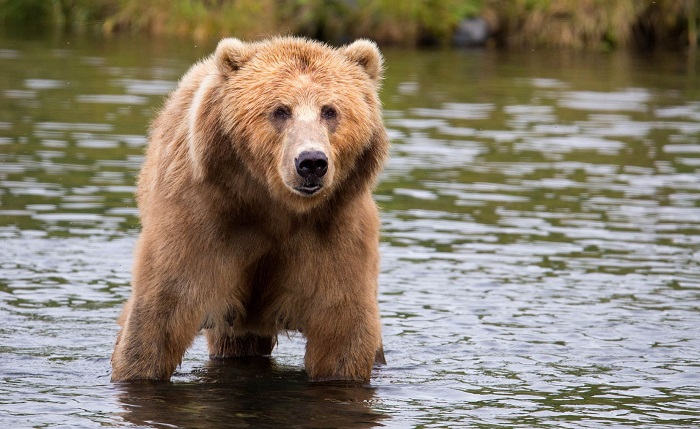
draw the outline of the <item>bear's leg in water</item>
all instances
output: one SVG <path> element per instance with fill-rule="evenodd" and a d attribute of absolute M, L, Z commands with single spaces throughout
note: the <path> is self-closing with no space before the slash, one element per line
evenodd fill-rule
<path fill-rule="evenodd" d="M 177 261 L 168 255 L 158 255 L 157 246 L 149 246 L 148 232 L 144 232 L 137 247 L 137 256 L 134 270 L 132 295 L 122 311 L 119 322 L 121 327 L 112 357 L 112 381 L 141 380 L 168 380 L 180 362 L 186 350 L 191 344 L 201 326 L 205 311 L 217 298 L 217 292 L 215 287 L 216 273 L 200 270 L 193 266 L 198 258 Z M 202 293 L 202 285 L 208 286 L 208 293 Z M 169 262 L 163 262 L 166 258 Z"/>
<path fill-rule="evenodd" d="M 112 359 L 112 381 L 141 380 L 168 380 L 181 360 L 186 350 L 192 342 L 201 324 L 200 312 L 196 311 L 187 299 L 171 293 L 166 286 L 142 296 L 135 292 L 127 304 L 121 317 L 122 327 L 117 339 Z"/>

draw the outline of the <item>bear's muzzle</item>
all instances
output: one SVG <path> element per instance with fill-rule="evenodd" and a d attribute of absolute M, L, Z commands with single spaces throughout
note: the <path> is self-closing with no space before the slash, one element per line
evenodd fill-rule
<path fill-rule="evenodd" d="M 323 178 L 326 174 L 328 170 L 328 157 L 321 151 L 316 150 L 314 151 L 304 151 L 294 160 L 297 174 L 303 180 L 301 184 L 296 190 L 307 195 L 312 195 L 320 190 L 323 186 Z"/>

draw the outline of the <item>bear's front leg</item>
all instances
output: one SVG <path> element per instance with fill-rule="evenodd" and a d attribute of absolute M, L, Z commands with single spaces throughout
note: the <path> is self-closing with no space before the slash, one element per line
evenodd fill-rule
<path fill-rule="evenodd" d="M 339 207 L 333 215 L 333 222 L 322 229 L 316 226 L 313 234 L 299 234 L 299 242 L 294 242 L 288 264 L 286 281 L 301 311 L 302 318 L 301 329 L 307 340 L 305 362 L 310 381 L 341 380 L 369 381 L 374 362 L 384 363 L 377 292 L 379 268 L 379 221 L 376 207 L 370 194 L 366 193 L 344 206 Z"/>
<path fill-rule="evenodd" d="M 139 240 L 136 249 L 132 288 L 132 295 L 125 305 L 119 320 L 120 328 L 112 357 L 112 381 L 143 380 L 168 380 L 181 360 L 200 328 L 207 305 L 217 297 L 212 285 L 216 279 L 214 273 L 196 264 L 203 259 L 193 257 L 178 259 L 169 253 L 164 253 L 145 229 Z M 181 234 L 178 239 L 184 240 Z"/>
<path fill-rule="evenodd" d="M 374 362 L 385 363 L 383 355 L 379 314 L 376 302 L 363 304 L 346 300 L 346 302 L 315 311 L 313 322 L 303 331 L 307 339 L 305 362 L 306 370 L 311 381 L 350 380 L 368 382 Z"/>
<path fill-rule="evenodd" d="M 145 380 L 168 380 L 180 362 L 186 350 L 192 342 L 202 321 L 201 313 L 187 297 L 186 293 L 180 295 L 177 284 L 170 285 L 162 285 L 145 293 L 135 292 L 126 305 L 120 318 L 121 328 L 112 357 L 112 381 Z"/>

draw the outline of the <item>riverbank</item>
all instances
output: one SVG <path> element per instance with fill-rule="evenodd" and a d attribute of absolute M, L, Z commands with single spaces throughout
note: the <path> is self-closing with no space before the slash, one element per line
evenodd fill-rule
<path fill-rule="evenodd" d="M 278 1 L 274 0 L 157 0 L 146 2 L 135 0 L 0 0 L 0 29 L 9 30 L 23 29 L 102 33 L 109 35 L 124 33 L 141 33 L 182 37 L 203 40 L 229 35 L 245 38 L 256 38 L 277 34 L 298 34 L 339 44 L 358 37 L 370 37 L 383 45 L 418 46 L 447 46 L 460 40 L 457 33 L 466 23 L 475 23 L 488 31 L 476 43 L 502 47 L 541 47 L 595 50 L 622 48 L 671 48 L 696 47 L 698 39 L 697 27 L 700 8 L 699 0 L 461 0 L 337 0 L 333 1 L 311 0 Z"/>

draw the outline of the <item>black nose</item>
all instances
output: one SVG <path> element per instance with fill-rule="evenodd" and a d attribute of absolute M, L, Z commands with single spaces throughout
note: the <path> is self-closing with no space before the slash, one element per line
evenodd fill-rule
<path fill-rule="evenodd" d="M 299 157 L 295 159 L 297 173 L 303 178 L 308 178 L 313 175 L 317 178 L 321 178 L 326 174 L 328 166 L 328 159 L 324 153 L 320 151 L 305 151 L 300 154 Z"/>

